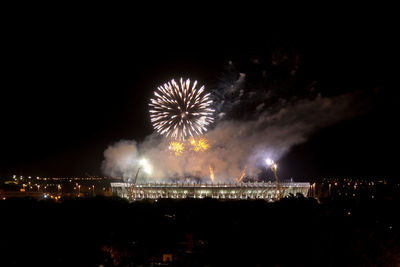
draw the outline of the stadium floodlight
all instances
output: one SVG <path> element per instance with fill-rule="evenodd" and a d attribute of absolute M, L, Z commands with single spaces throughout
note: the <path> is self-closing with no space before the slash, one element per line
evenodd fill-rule
<path fill-rule="evenodd" d="M 282 190 L 282 186 L 280 184 L 279 177 L 278 179 L 277 172 L 277 165 L 274 161 L 269 158 L 267 158 L 266 161 L 266 163 L 273 173 L 276 181 L 276 188 L 279 195 L 279 198 L 282 198 L 283 194 Z"/>
<path fill-rule="evenodd" d="M 139 162 L 145 173 L 150 174 L 152 173 L 152 168 L 148 161 L 145 159 L 141 159 Z"/>

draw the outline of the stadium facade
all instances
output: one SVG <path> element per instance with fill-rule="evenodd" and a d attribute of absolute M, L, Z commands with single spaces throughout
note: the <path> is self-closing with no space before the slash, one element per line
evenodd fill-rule
<path fill-rule="evenodd" d="M 263 199 L 272 201 L 279 198 L 279 193 L 277 189 L 276 183 L 270 182 L 233 183 L 149 183 L 135 184 L 120 182 L 111 183 L 111 185 L 113 194 L 133 200 L 146 199 L 172 198 L 176 199 L 189 198 L 207 198 L 205 197 L 221 199 Z M 294 183 L 296 182 L 284 182 L 280 184 L 282 191 L 282 196 L 285 197 L 291 194 L 295 195 L 299 193 L 307 197 L 310 186 L 309 182 Z"/>

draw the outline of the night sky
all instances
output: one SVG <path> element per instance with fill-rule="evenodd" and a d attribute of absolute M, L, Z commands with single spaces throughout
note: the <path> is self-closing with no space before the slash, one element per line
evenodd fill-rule
<path fill-rule="evenodd" d="M 281 47 L 296 50 L 302 61 L 301 70 L 305 84 L 317 81 L 320 92 L 324 95 L 332 95 L 359 90 L 377 92 L 371 108 L 362 115 L 321 130 L 311 137 L 308 142 L 294 147 L 279 163 L 285 177 L 308 177 L 313 178 L 329 176 L 348 177 L 396 177 L 399 130 L 394 129 L 398 121 L 396 104 L 398 87 L 389 82 L 394 74 L 393 62 L 399 64 L 394 58 L 393 32 L 383 23 L 340 25 L 332 24 L 328 27 L 311 27 L 293 26 L 288 30 L 272 30 L 259 21 L 255 27 L 252 23 L 243 24 L 199 25 L 189 31 L 174 25 L 147 28 L 138 21 L 123 24 L 101 24 L 91 20 L 80 23 L 53 19 L 33 21 L 23 20 L 8 24 L 3 40 L 7 45 L 2 50 L 3 65 L 7 68 L 3 71 L 1 105 L 1 118 L 2 143 L 0 151 L 0 175 L 67 176 L 102 175 L 100 166 L 107 146 L 122 139 L 142 140 L 153 131 L 150 122 L 147 105 L 154 89 L 160 84 L 174 77 L 191 77 L 200 81 L 208 88 L 216 84 L 224 66 L 230 60 L 243 60 L 269 54 Z"/>

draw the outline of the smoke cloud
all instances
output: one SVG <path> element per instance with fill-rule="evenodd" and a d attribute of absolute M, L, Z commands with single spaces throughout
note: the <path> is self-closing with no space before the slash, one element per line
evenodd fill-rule
<path fill-rule="evenodd" d="M 329 126 L 364 113 L 370 104 L 370 95 L 361 91 L 333 96 L 322 96 L 316 89 L 317 81 L 310 81 L 309 85 L 301 87 L 297 82 L 300 63 L 298 54 L 281 50 L 269 58 L 253 60 L 247 68 L 236 65 L 231 61 L 225 66 L 225 70 L 218 83 L 211 92 L 214 99 L 215 122 L 204 137 L 208 140 L 210 147 L 207 151 L 197 152 L 187 149 L 181 156 L 176 156 L 169 148 L 169 141 L 154 133 L 141 142 L 122 140 L 108 147 L 104 154 L 103 170 L 106 175 L 122 177 L 127 179 L 135 175 L 141 159 L 145 159 L 153 166 L 151 174 L 140 173 L 139 178 L 151 181 L 166 181 L 172 178 L 196 177 L 205 182 L 210 182 L 209 165 L 214 169 L 215 182 L 225 182 L 237 179 L 246 167 L 246 176 L 256 178 L 265 167 L 265 159 L 270 158 L 277 161 L 295 145 L 306 142 L 311 135 L 321 128 Z"/>
<path fill-rule="evenodd" d="M 104 172 L 108 175 L 115 177 L 122 177 L 126 179 L 133 177 L 139 165 L 137 145 L 135 141 L 122 140 L 117 143 L 107 148 L 104 153 L 105 160 L 103 162 L 102 167 Z"/>
<path fill-rule="evenodd" d="M 259 104 L 254 110 L 254 118 L 245 120 L 219 120 L 214 127 L 205 136 L 209 141 L 210 149 L 204 152 L 186 151 L 180 156 L 176 156 L 169 148 L 168 140 L 155 134 L 148 136 L 144 142 L 138 144 L 134 141 L 122 140 L 108 147 L 104 153 L 103 172 L 108 175 L 128 178 L 134 176 L 137 170 L 139 160 L 143 158 L 147 159 L 153 167 L 152 175 L 141 173 L 140 178 L 155 181 L 166 181 L 175 177 L 198 177 L 205 181 L 210 181 L 209 174 L 209 166 L 213 166 L 215 177 L 215 182 L 232 181 L 238 177 L 246 166 L 246 175 L 256 177 L 265 166 L 264 162 L 265 158 L 269 157 L 277 161 L 290 150 L 292 146 L 305 142 L 309 136 L 319 129 L 359 115 L 364 109 L 359 100 L 362 94 L 358 93 L 350 93 L 332 97 L 323 97 L 319 95 L 311 99 L 296 99 L 289 101 L 282 101 L 271 109 L 262 111 Z"/>

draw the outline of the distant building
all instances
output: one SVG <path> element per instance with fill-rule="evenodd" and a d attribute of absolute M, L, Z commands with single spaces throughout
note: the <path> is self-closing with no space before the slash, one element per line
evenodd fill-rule
<path fill-rule="evenodd" d="M 156 183 L 138 184 L 134 185 L 129 183 L 117 182 L 119 183 L 111 183 L 112 193 L 124 198 L 129 198 L 133 200 L 142 199 L 174 198 L 178 199 L 183 198 L 205 198 L 205 197 L 221 199 L 257 199 L 274 200 L 278 198 L 279 194 L 275 183 L 269 182 L 239 183 L 225 183 L 221 184 L 211 183 L 206 184 L 196 183 Z M 300 183 L 286 182 L 281 184 L 283 193 L 283 197 L 287 196 L 291 194 L 295 195 L 299 193 L 307 197 L 310 184 L 306 182 Z"/>

